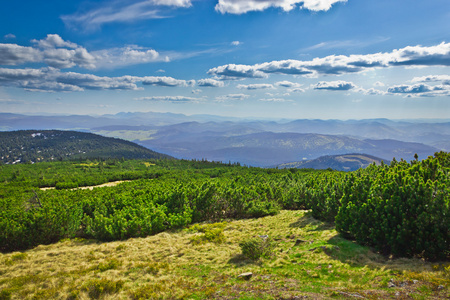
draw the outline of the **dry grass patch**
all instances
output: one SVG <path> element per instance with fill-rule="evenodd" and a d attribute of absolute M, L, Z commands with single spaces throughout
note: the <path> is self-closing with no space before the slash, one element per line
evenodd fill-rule
<path fill-rule="evenodd" d="M 22 253 L 0 254 L 0 299 L 287 299 L 306 297 L 317 299 L 363 297 L 369 299 L 397 298 L 412 299 L 441 299 L 449 296 L 449 279 L 446 263 L 431 263 L 416 259 L 390 259 L 374 253 L 369 249 L 341 238 L 331 225 L 314 220 L 307 211 L 283 211 L 278 215 L 255 219 L 240 220 L 211 224 L 199 224 L 183 230 L 162 233 L 152 236 L 107 243 L 82 240 L 67 240 L 51 245 L 38 247 Z M 274 241 L 273 256 L 252 260 L 241 254 L 240 242 L 266 235 Z M 245 272 L 252 272 L 253 276 L 248 281 L 240 279 L 238 275 Z"/>

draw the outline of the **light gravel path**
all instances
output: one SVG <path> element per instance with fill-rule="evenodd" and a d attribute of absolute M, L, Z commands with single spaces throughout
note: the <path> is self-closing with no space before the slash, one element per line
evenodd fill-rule
<path fill-rule="evenodd" d="M 87 186 L 75 188 L 74 188 L 70 190 L 82 189 L 86 189 L 93 190 L 93 188 L 100 187 L 110 187 L 115 186 L 121 183 L 125 182 L 129 182 L 131 180 L 126 180 L 122 181 L 117 181 L 105 183 L 100 185 L 92 186 Z M 43 188 L 39 188 L 42 190 L 46 190 L 55 189 L 55 187 L 47 187 Z"/>

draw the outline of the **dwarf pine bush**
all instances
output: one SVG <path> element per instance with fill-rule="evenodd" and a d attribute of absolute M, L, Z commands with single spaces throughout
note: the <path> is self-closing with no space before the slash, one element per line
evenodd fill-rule
<path fill-rule="evenodd" d="M 430 157 L 422 162 L 414 161 L 410 164 L 404 161 L 394 162 L 389 166 L 379 167 L 376 174 L 361 173 L 353 175 L 351 186 L 341 199 L 341 205 L 336 220 L 336 229 L 344 235 L 355 239 L 359 243 L 369 245 L 386 254 L 393 254 L 399 256 L 417 256 L 429 259 L 444 259 L 449 256 L 450 242 L 450 183 L 449 170 L 441 166 L 437 158 Z"/>

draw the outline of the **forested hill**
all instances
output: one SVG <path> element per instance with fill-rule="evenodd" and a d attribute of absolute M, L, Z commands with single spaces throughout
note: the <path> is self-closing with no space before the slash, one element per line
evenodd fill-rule
<path fill-rule="evenodd" d="M 114 158 L 137 159 L 148 159 L 153 158 L 157 159 L 170 158 L 170 156 L 152 151 L 144 147 L 131 142 L 120 139 L 105 137 L 99 135 L 88 133 L 72 131 L 48 130 L 26 130 L 22 131 L 0 132 L 0 161 L 4 163 L 19 163 L 74 159 L 81 158 L 96 158 L 101 159 Z"/>

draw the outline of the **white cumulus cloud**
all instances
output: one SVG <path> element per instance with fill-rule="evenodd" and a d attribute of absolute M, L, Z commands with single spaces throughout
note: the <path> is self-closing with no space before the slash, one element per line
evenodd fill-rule
<path fill-rule="evenodd" d="M 397 67 L 402 66 L 406 67 L 415 66 L 450 66 L 450 43 L 442 43 L 438 45 L 426 47 L 427 46 L 408 46 L 404 48 L 394 50 L 390 52 L 361 55 L 332 55 L 307 61 L 295 60 L 289 60 L 275 61 L 252 65 L 240 65 L 230 64 L 212 68 L 207 73 L 222 79 L 263 78 L 273 73 L 277 74 L 314 76 L 323 75 L 339 75 L 343 74 L 356 73 L 377 68 Z"/>
<path fill-rule="evenodd" d="M 44 63 L 51 67 L 62 69 L 75 67 L 76 66 L 87 69 L 98 69 L 122 67 L 131 65 L 158 62 L 167 62 L 170 60 L 168 56 L 162 55 L 155 50 L 134 46 L 128 46 L 120 48 L 113 48 L 94 51 L 90 52 L 85 48 L 72 42 L 63 40 L 58 34 L 48 34 L 46 38 L 39 40 L 31 40 L 35 47 L 26 47 L 14 44 L 0 44 L 0 65 L 18 65 L 37 62 Z"/>
<path fill-rule="evenodd" d="M 32 62 L 40 62 L 43 58 L 43 54 L 37 49 L 30 47 L 25 47 L 14 44 L 0 44 L 0 65 L 19 65 Z"/>
<path fill-rule="evenodd" d="M 147 76 L 143 77 L 140 77 L 139 80 L 140 81 L 145 85 L 161 86 L 172 87 L 180 86 L 182 87 L 186 87 L 195 85 L 195 81 L 193 80 L 188 80 L 190 81 L 176 79 L 171 77 L 163 76 Z"/>
<path fill-rule="evenodd" d="M 221 102 L 223 102 L 229 100 L 237 100 L 241 101 L 246 99 L 250 97 L 249 95 L 245 94 L 226 94 L 228 95 L 224 95 L 216 97 L 216 101 Z"/>
<path fill-rule="evenodd" d="M 280 8 L 285 11 L 290 11 L 298 6 L 305 9 L 313 11 L 326 11 L 330 9 L 332 5 L 338 2 L 345 2 L 348 0 L 219 0 L 218 4 L 215 6 L 215 10 L 223 14 L 227 13 L 234 14 L 241 14 L 246 13 L 250 11 L 262 11 L 272 7 L 276 8 Z"/>
<path fill-rule="evenodd" d="M 355 92 L 361 93 L 365 95 L 386 95 L 387 93 L 387 92 L 372 88 L 366 89 L 359 87 L 355 88 L 352 90 Z"/>
<path fill-rule="evenodd" d="M 266 89 L 272 89 L 275 87 L 271 84 L 252 84 L 246 85 L 240 84 L 236 86 L 238 87 L 236 88 L 249 90 Z"/>
<path fill-rule="evenodd" d="M 302 84 L 292 82 L 288 81 L 278 81 L 280 82 L 276 82 L 275 85 L 278 86 L 289 88 L 298 88 L 302 86 Z"/>
<path fill-rule="evenodd" d="M 241 79 L 246 78 L 265 78 L 269 76 L 263 72 L 258 70 L 252 66 L 230 64 L 227 65 L 221 66 L 208 70 L 208 74 L 217 76 L 222 79 L 233 80 Z"/>
<path fill-rule="evenodd" d="M 264 99 L 259 99 L 259 101 L 266 102 L 291 102 L 291 100 L 287 100 L 283 98 L 262 98 Z"/>
<path fill-rule="evenodd" d="M 440 86 L 432 86 L 425 84 L 415 84 L 413 85 L 399 85 L 388 88 L 388 92 L 390 93 L 409 94 L 418 94 L 425 93 L 433 91 L 440 91 L 444 90 L 444 88 Z"/>
<path fill-rule="evenodd" d="M 440 82 L 445 85 L 450 85 L 450 75 L 427 75 L 429 76 L 417 77 L 414 78 L 410 81 L 415 82 Z"/>
<path fill-rule="evenodd" d="M 131 65 L 142 64 L 154 62 L 166 62 L 170 61 L 169 57 L 160 55 L 156 50 L 150 49 L 143 49 L 142 47 L 134 46 L 125 46 L 127 47 L 107 49 L 91 52 L 95 59 L 95 64 L 97 68 L 110 68 L 126 66 Z"/>
<path fill-rule="evenodd" d="M 313 89 L 320 90 L 342 91 L 346 91 L 352 89 L 356 87 L 352 82 L 348 82 L 339 80 L 340 81 L 332 81 L 328 82 L 324 81 L 318 82 L 317 84 L 313 85 Z"/>
<path fill-rule="evenodd" d="M 73 43 L 69 41 L 65 41 L 57 34 L 48 34 L 46 38 L 45 39 L 37 40 L 35 39 L 31 41 L 36 44 L 37 44 L 38 47 L 43 48 L 72 48 L 74 49 L 80 47 L 75 43 Z"/>
<path fill-rule="evenodd" d="M 170 77 L 156 77 L 148 76 L 144 77 L 130 76 L 128 75 L 117 77 L 98 76 L 91 74 L 84 74 L 73 72 L 62 72 L 57 69 L 49 67 L 50 68 L 32 69 L 16 69 L 0 68 L 0 86 L 6 86 L 22 88 L 26 90 L 48 92 L 96 90 L 138 90 L 143 88 L 137 86 L 137 82 L 146 85 L 163 86 L 172 87 L 193 85 L 193 81 L 180 80 Z"/>
<path fill-rule="evenodd" d="M 144 101 L 160 101 L 164 102 L 181 103 L 191 102 L 192 103 L 196 103 L 206 100 L 203 98 L 199 98 L 183 96 L 148 96 L 150 97 L 145 97 L 135 98 L 135 100 Z"/>
<path fill-rule="evenodd" d="M 208 79 L 201 79 L 197 81 L 197 85 L 199 86 L 206 87 L 224 87 L 224 82 L 212 79 L 206 78 Z"/>

